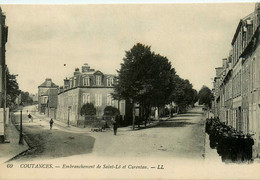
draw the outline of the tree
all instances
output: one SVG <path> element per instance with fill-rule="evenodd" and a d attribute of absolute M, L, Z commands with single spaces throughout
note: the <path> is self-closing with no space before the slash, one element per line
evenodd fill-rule
<path fill-rule="evenodd" d="M 197 92 L 194 88 L 193 90 L 193 85 L 188 81 L 190 80 L 185 80 L 176 75 L 174 78 L 175 87 L 173 91 L 172 92 L 171 100 L 178 106 L 178 111 L 182 112 L 186 110 L 189 105 L 193 106 L 194 104 L 197 100 Z"/>
<path fill-rule="evenodd" d="M 170 102 L 170 98 L 174 84 L 173 81 L 173 76 L 175 75 L 175 71 L 172 67 L 171 64 L 167 58 L 153 52 L 151 52 L 150 46 L 147 46 L 140 43 L 136 43 L 128 52 L 127 50 L 125 56 L 123 59 L 124 63 L 121 63 L 121 67 L 118 73 L 118 79 L 117 84 L 114 85 L 114 92 L 113 97 L 116 98 L 120 97 L 120 99 L 128 99 L 132 101 L 133 117 L 133 130 L 135 125 L 135 109 L 134 104 L 137 103 L 140 105 L 141 109 L 140 113 L 141 117 L 142 117 L 146 110 L 153 106 L 158 107 L 162 106 Z"/>
<path fill-rule="evenodd" d="M 104 115 L 114 116 L 119 114 L 119 110 L 116 108 L 112 106 L 106 106 L 104 110 Z"/>
<path fill-rule="evenodd" d="M 203 104 L 210 108 L 211 108 L 212 100 L 213 100 L 213 96 L 212 92 L 207 86 L 203 86 L 200 90 L 198 96 L 199 100 L 199 104 Z"/>
<path fill-rule="evenodd" d="M 84 104 L 81 109 L 80 112 L 80 114 L 81 116 L 86 115 L 90 115 L 91 116 L 96 115 L 96 109 L 92 103 L 86 103 L 88 104 Z"/>
<path fill-rule="evenodd" d="M 27 105 L 31 105 L 33 103 L 33 99 L 30 97 L 29 92 L 25 92 L 21 91 L 21 101 L 25 104 Z"/>
<path fill-rule="evenodd" d="M 7 93 L 7 107 L 8 107 L 12 108 L 15 104 L 15 101 L 17 97 L 18 97 L 20 93 L 19 86 L 16 79 L 16 75 L 12 74 L 11 75 L 9 71 L 7 68 L 6 77 Z"/>

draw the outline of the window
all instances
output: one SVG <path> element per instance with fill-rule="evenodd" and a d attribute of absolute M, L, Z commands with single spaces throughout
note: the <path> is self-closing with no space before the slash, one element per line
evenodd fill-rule
<path fill-rule="evenodd" d="M 90 103 L 90 93 L 83 93 L 83 97 L 82 95 L 83 99 L 82 97 L 83 104 Z"/>
<path fill-rule="evenodd" d="M 83 86 L 90 86 L 90 77 L 88 76 L 84 77 L 83 78 Z"/>
<path fill-rule="evenodd" d="M 101 85 L 101 76 L 96 76 L 96 85 Z"/>
<path fill-rule="evenodd" d="M 74 79 L 73 86 L 76 87 L 76 77 L 74 77 Z"/>
<path fill-rule="evenodd" d="M 70 88 L 74 87 L 73 86 L 73 82 L 71 78 L 70 80 Z"/>
<path fill-rule="evenodd" d="M 100 107 L 102 104 L 102 94 L 95 94 L 95 105 L 96 107 Z"/>
<path fill-rule="evenodd" d="M 112 106 L 114 105 L 114 101 L 111 94 L 107 94 L 107 105 Z"/>
<path fill-rule="evenodd" d="M 257 71 L 256 66 L 257 68 L 255 58 L 253 58 L 253 89 L 257 88 L 256 87 L 256 80 L 257 82 L 256 75 L 256 69 Z"/>
<path fill-rule="evenodd" d="M 42 99 L 42 104 L 47 104 L 48 100 L 48 96 L 44 96 Z"/>
<path fill-rule="evenodd" d="M 108 77 L 107 80 L 107 86 L 112 86 L 114 82 L 114 81 L 113 77 Z"/>

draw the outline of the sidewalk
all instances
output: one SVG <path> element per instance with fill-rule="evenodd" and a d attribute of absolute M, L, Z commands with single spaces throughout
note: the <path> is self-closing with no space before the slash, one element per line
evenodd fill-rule
<path fill-rule="evenodd" d="M 6 127 L 6 132 L 7 140 L 11 142 L 9 143 L 0 144 L 0 163 L 4 163 L 17 155 L 29 149 L 29 147 L 24 139 L 24 145 L 19 145 L 19 133 L 12 123 L 10 122 Z"/>
<path fill-rule="evenodd" d="M 210 143 L 209 136 L 206 132 L 205 141 L 205 162 L 208 163 L 218 163 L 222 164 L 222 162 L 221 158 L 217 152 L 217 150 L 215 149 L 211 149 L 210 147 Z"/>
<path fill-rule="evenodd" d="M 68 132 L 79 133 L 86 133 L 91 131 L 91 128 L 87 127 L 83 128 L 76 127 L 71 125 L 69 126 L 65 123 L 55 119 L 53 119 L 54 121 L 53 127 L 57 127 L 59 129 L 63 128 L 61 129 L 68 131 Z M 41 114 L 37 112 L 36 113 L 31 115 L 34 117 L 33 121 L 38 122 L 43 120 L 44 122 L 41 123 L 49 124 L 49 122 L 51 118 Z"/>
<path fill-rule="evenodd" d="M 53 126 L 55 127 L 55 126 L 63 129 L 69 132 L 78 133 L 91 133 L 91 128 L 89 127 L 81 128 L 73 126 L 68 126 L 67 123 L 62 122 L 59 120 L 54 119 L 53 118 L 54 122 Z M 37 112 L 31 115 L 35 118 L 34 119 L 33 121 L 37 122 L 43 120 L 44 120 L 45 124 L 47 123 L 49 124 L 50 119 L 51 118 L 44 115 Z M 151 121 L 151 123 L 149 124 L 147 124 L 147 128 L 148 128 L 157 124 L 161 121 L 169 119 L 169 117 L 163 117 L 165 118 L 161 118 L 160 121 Z M 120 127 L 118 128 L 122 131 L 128 131 L 132 130 L 132 125 L 124 127 Z M 144 125 L 141 125 L 139 129 L 137 124 L 135 127 L 135 130 L 143 129 L 144 127 Z M 111 129 L 106 129 L 106 131 L 113 130 Z"/>

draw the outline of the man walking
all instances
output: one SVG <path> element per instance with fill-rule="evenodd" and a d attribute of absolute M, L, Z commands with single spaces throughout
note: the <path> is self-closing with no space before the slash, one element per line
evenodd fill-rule
<path fill-rule="evenodd" d="M 53 122 L 52 117 L 49 123 L 50 123 L 50 130 L 52 130 L 52 128 L 54 121 Z"/>
<path fill-rule="evenodd" d="M 28 116 L 29 122 L 31 122 L 32 115 L 31 117 L 30 113 Z"/>
<path fill-rule="evenodd" d="M 113 124 L 114 135 L 116 135 L 118 126 L 117 127 L 117 123 L 116 120 Z"/>

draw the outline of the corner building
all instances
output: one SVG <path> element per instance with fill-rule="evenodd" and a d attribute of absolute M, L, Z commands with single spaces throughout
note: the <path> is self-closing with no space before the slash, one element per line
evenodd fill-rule
<path fill-rule="evenodd" d="M 79 123 L 85 120 L 85 117 L 80 115 L 80 110 L 85 103 L 91 103 L 95 106 L 96 110 L 96 117 L 101 120 L 104 114 L 104 110 L 106 106 L 113 106 L 119 109 L 120 113 L 124 119 L 125 113 L 125 100 L 118 101 L 113 99 L 111 93 L 114 93 L 113 86 L 115 82 L 115 75 L 105 74 L 98 70 L 91 69 L 89 65 L 85 63 L 82 67 L 82 71 L 80 72 L 79 68 L 76 68 L 74 73 L 72 77 L 64 79 L 64 86 L 60 88 L 58 96 L 57 119 L 69 124 L 76 126 L 79 126 Z"/>

